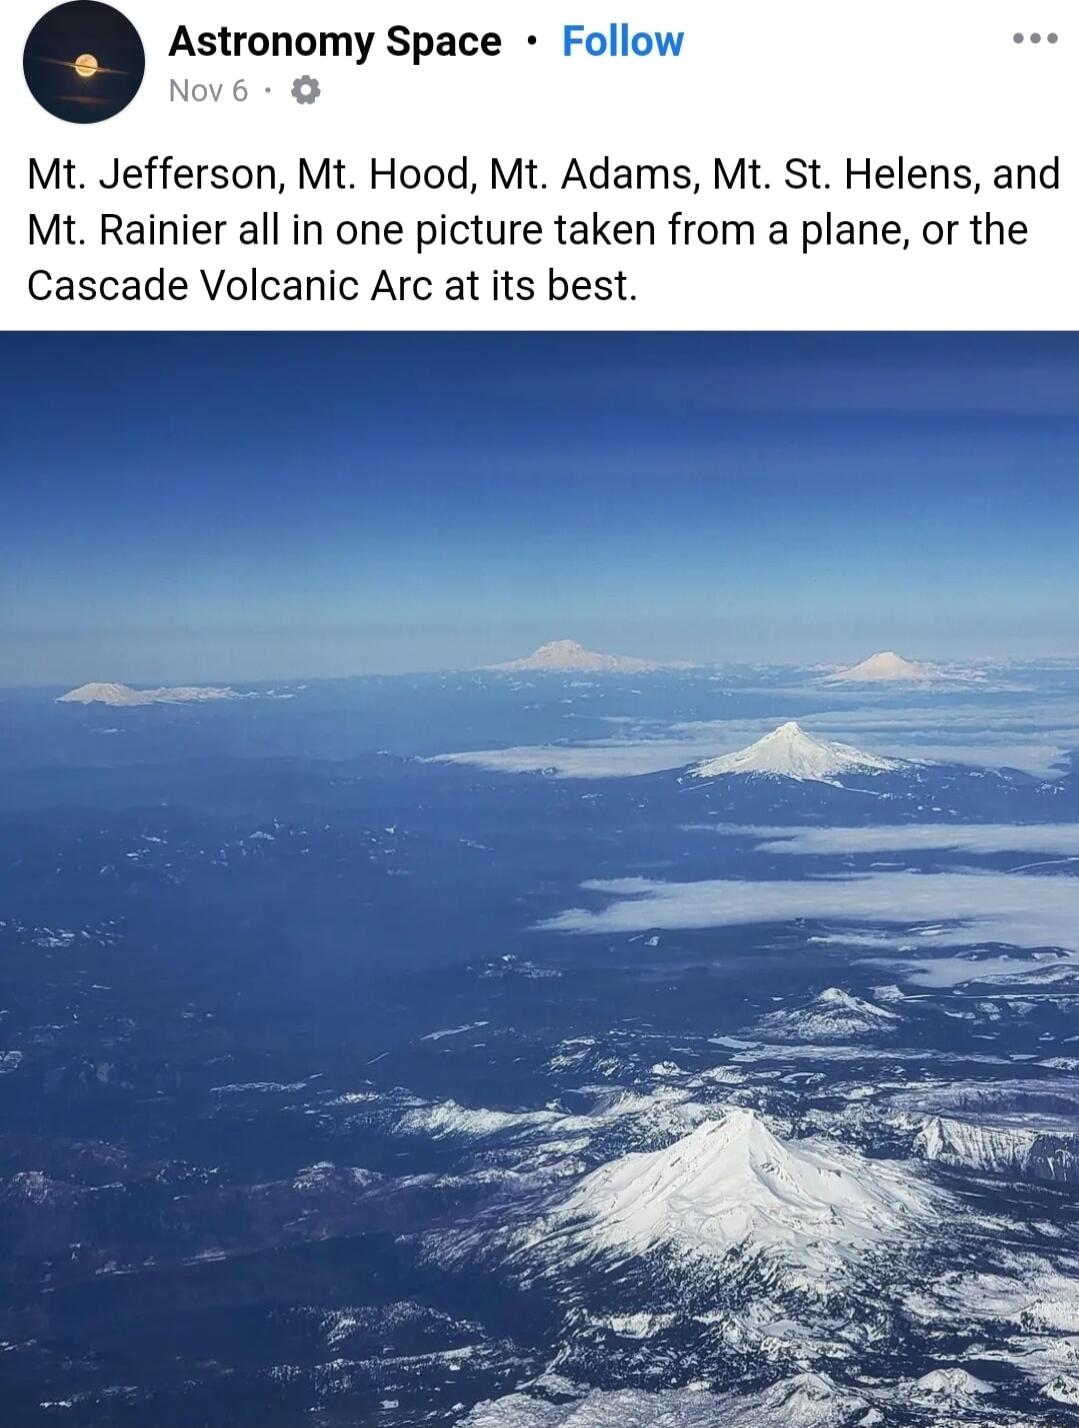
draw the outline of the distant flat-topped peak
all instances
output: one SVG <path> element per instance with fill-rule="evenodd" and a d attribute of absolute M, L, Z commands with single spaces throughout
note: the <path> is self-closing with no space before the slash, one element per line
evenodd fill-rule
<path fill-rule="evenodd" d="M 892 771 L 902 767 L 901 761 L 870 754 L 846 744 L 821 739 L 805 731 L 796 720 L 785 722 L 746 748 L 698 764 L 692 771 L 696 778 L 712 778 L 726 775 L 751 774 L 788 778 L 800 781 L 828 781 L 842 773 Z"/>
<path fill-rule="evenodd" d="M 590 650 L 574 640 L 560 639 L 543 644 L 525 657 L 490 666 L 493 670 L 506 672 L 545 671 L 557 672 L 562 671 L 626 673 L 644 672 L 662 667 L 647 660 L 603 653 Z"/>
<path fill-rule="evenodd" d="M 91 682 L 71 690 L 58 698 L 57 702 L 86 703 L 98 702 L 116 705 L 136 704 L 142 702 L 139 692 L 124 684 L 113 682 Z"/>
<path fill-rule="evenodd" d="M 927 663 L 909 660 L 894 651 L 880 651 L 854 665 L 839 671 L 832 676 L 835 681 L 857 683 L 926 683 L 938 681 L 946 677 L 937 666 Z"/>
<path fill-rule="evenodd" d="M 112 682 L 90 682 L 59 696 L 56 702 L 74 703 L 86 705 L 98 703 L 116 707 L 135 707 L 160 703 L 184 703 L 237 698 L 241 697 L 233 689 L 189 686 L 179 687 L 164 687 L 140 690 L 124 684 Z"/>

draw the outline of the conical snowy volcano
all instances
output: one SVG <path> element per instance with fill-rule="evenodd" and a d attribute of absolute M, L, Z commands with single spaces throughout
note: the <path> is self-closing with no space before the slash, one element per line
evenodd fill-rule
<path fill-rule="evenodd" d="M 828 781 L 840 774 L 855 772 L 878 772 L 896 770 L 903 766 L 901 761 L 870 754 L 846 744 L 822 739 L 808 733 L 795 721 L 788 721 L 744 749 L 703 762 L 692 769 L 694 778 L 708 778 L 736 774 L 766 775 L 804 781 Z"/>
<path fill-rule="evenodd" d="M 893 651 L 882 651 L 874 654 L 855 665 L 839 671 L 832 677 L 833 681 L 856 683 L 927 683 L 941 680 L 945 677 L 942 671 L 932 664 L 909 660 Z"/>
<path fill-rule="evenodd" d="M 795 1276 L 800 1287 L 827 1292 L 829 1275 L 884 1239 L 892 1240 L 932 1211 L 932 1196 L 911 1175 L 890 1162 L 872 1161 L 827 1143 L 810 1141 L 782 1142 L 752 1110 L 732 1108 L 717 1120 L 709 1120 L 662 1150 L 627 1154 L 587 1175 L 545 1224 L 540 1250 L 565 1262 L 595 1257 L 640 1258 L 659 1251 L 698 1261 L 720 1260 L 734 1252 L 775 1261 Z"/>

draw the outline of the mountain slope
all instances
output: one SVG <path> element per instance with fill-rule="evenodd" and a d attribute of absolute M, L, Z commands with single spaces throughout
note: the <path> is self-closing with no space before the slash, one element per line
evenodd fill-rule
<path fill-rule="evenodd" d="M 806 781 L 826 782 L 843 773 L 872 773 L 900 770 L 904 765 L 902 761 L 867 753 L 847 744 L 821 739 L 808 733 L 795 721 L 788 721 L 744 749 L 699 763 L 692 770 L 692 777 L 706 779 L 729 775 L 760 775 Z"/>

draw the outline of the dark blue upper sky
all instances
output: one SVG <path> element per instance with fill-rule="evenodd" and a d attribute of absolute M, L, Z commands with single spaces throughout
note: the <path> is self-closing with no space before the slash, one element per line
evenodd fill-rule
<path fill-rule="evenodd" d="M 1072 651 L 1079 649 L 1079 338 L 1069 335 L 718 335 L 10 334 L 0 338 L 5 439 L 0 561 L 0 683 L 271 677 L 442 667 L 509 657 L 547 638 L 570 637 L 627 653 L 695 659 L 832 660 L 891 646 L 916 656 Z"/>

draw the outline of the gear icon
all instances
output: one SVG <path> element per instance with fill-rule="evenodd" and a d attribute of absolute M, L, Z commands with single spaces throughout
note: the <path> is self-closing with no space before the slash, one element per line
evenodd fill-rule
<path fill-rule="evenodd" d="M 298 104 L 312 104 L 320 97 L 321 91 L 319 83 L 316 79 L 308 75 L 302 75 L 293 82 L 291 93 Z"/>

